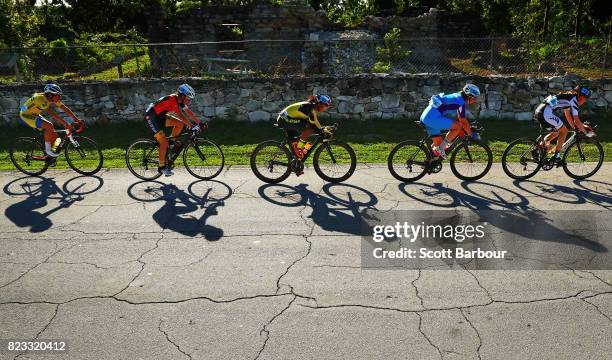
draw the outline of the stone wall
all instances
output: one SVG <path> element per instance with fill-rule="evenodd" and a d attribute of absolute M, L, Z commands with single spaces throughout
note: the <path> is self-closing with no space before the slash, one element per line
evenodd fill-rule
<path fill-rule="evenodd" d="M 410 117 L 418 117 L 427 104 L 432 94 L 457 91 L 467 80 L 480 86 L 483 92 L 479 103 L 469 109 L 469 117 L 491 117 L 529 120 L 535 107 L 548 94 L 571 88 L 577 79 L 559 77 L 539 78 L 404 75 L 388 76 L 365 75 L 345 78 L 324 77 L 275 79 L 247 78 L 236 80 L 209 80 L 191 79 L 187 80 L 195 89 L 198 94 L 191 107 L 196 113 L 212 119 L 231 118 L 241 121 L 260 121 L 273 120 L 283 107 L 293 102 L 302 100 L 312 93 L 327 93 L 333 97 L 333 105 L 327 114 L 337 118 L 380 119 L 396 119 Z M 180 82 L 174 79 L 158 79 L 149 81 L 127 80 L 108 82 L 80 82 L 62 83 L 65 103 L 87 122 L 103 124 L 127 121 L 141 121 L 143 113 L 148 103 L 175 90 Z M 0 85 L 0 124 L 20 124 L 17 116 L 20 100 L 43 87 L 40 83 Z M 584 82 L 595 90 L 592 98 L 581 112 L 586 113 L 599 110 L 612 110 L 612 79 Z"/>

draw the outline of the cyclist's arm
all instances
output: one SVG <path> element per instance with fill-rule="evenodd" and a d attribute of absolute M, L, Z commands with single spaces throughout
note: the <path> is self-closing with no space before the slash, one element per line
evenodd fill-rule
<path fill-rule="evenodd" d="M 472 131 L 469 122 L 465 113 L 465 108 L 460 107 L 457 111 L 457 117 L 460 124 L 463 129 L 467 135 L 467 136 L 471 136 L 472 135 Z"/>
<path fill-rule="evenodd" d="M 566 108 L 568 109 L 564 109 L 564 114 L 566 118 L 572 129 L 575 129 L 575 125 L 576 127 L 574 120 L 575 118 L 572 114 L 572 112 L 570 108 Z"/>
<path fill-rule="evenodd" d="M 59 123 L 66 128 L 70 127 L 70 125 L 60 116 L 54 111 L 50 108 L 48 108 L 46 109 L 48 113 L 55 121 Z"/>
<path fill-rule="evenodd" d="M 193 125 L 192 124 L 186 116 L 181 113 L 183 112 L 179 113 L 173 113 L 173 115 L 167 114 L 166 116 L 168 117 L 179 121 L 185 125 L 190 129 L 191 129 Z"/>
<path fill-rule="evenodd" d="M 317 114 L 315 110 L 312 110 L 312 111 L 309 117 L 309 122 L 314 125 L 315 125 L 317 129 L 321 129 L 322 126 L 321 125 L 318 119 Z"/>
<path fill-rule="evenodd" d="M 189 119 L 197 124 L 201 124 L 203 122 L 188 108 L 187 108 L 183 110 L 183 112 L 186 116 Z"/>
<path fill-rule="evenodd" d="M 76 122 L 80 122 L 81 120 L 73 113 L 71 109 L 66 106 L 65 104 L 61 103 L 58 106 L 63 112 L 67 114 Z"/>

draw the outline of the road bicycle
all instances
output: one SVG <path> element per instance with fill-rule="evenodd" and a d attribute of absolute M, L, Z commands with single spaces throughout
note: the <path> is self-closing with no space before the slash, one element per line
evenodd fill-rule
<path fill-rule="evenodd" d="M 326 138 L 321 130 L 313 135 L 315 137 L 303 158 L 299 159 L 286 136 L 284 141 L 268 140 L 257 145 L 251 155 L 250 162 L 251 168 L 256 177 L 267 183 L 280 183 L 289 177 L 292 171 L 298 173 L 302 173 L 306 161 L 312 153 L 313 157 L 313 166 L 317 175 L 328 182 L 337 183 L 347 180 L 354 172 L 356 167 L 356 156 L 354 150 L 346 143 L 334 139 L 333 134 L 337 131 L 338 123 L 325 128 L 330 135 Z"/>
<path fill-rule="evenodd" d="M 403 182 L 414 182 L 426 175 L 441 172 L 443 165 L 443 159 L 433 154 L 432 147 L 432 141 L 421 121 L 414 122 L 423 128 L 425 135 L 421 140 L 407 140 L 400 143 L 393 148 L 388 157 L 388 168 L 393 177 Z M 454 175 L 460 179 L 468 181 L 475 181 L 485 176 L 492 166 L 493 159 L 491 150 L 488 145 L 480 140 L 474 140 L 463 129 L 462 133 L 454 139 L 445 151 L 450 155 L 449 161 L 451 169 Z M 484 129 L 477 121 L 471 124 L 471 131 L 477 133 L 479 138 Z"/>
<path fill-rule="evenodd" d="M 80 123 L 77 129 L 70 128 L 56 131 L 60 140 L 60 142 L 56 150 L 57 154 L 63 152 L 69 167 L 78 173 L 85 175 L 92 175 L 98 172 L 102 168 L 103 162 L 103 155 L 95 141 L 87 137 L 81 136 L 75 136 L 74 133 L 81 133 L 84 129 L 84 123 Z M 11 145 L 9 151 L 9 156 L 12 162 L 18 170 L 28 175 L 35 176 L 43 174 L 50 166 L 55 166 L 57 158 L 48 156 L 45 152 L 45 143 L 43 135 L 27 137 L 18 137 Z"/>
<path fill-rule="evenodd" d="M 575 179 L 585 179 L 594 175 L 600 168 L 604 160 L 604 153 L 603 148 L 599 141 L 593 138 L 589 138 L 585 135 L 573 129 L 568 132 L 568 137 L 562 146 L 560 161 L 556 161 L 553 157 L 547 157 L 547 150 L 541 145 L 545 136 L 553 129 L 545 127 L 540 124 L 539 136 L 535 140 L 528 138 L 519 138 L 510 143 L 505 150 L 502 157 L 502 166 L 505 173 L 510 177 L 517 180 L 525 180 L 535 175 L 540 169 L 547 171 L 557 167 L 562 167 L 567 175 Z M 585 129 L 594 131 L 598 126 L 591 126 L 589 122 L 584 122 Z"/>
<path fill-rule="evenodd" d="M 207 180 L 212 179 L 220 174 L 224 166 L 224 154 L 220 147 L 215 143 L 209 139 L 200 137 L 198 132 L 190 131 L 186 131 L 175 137 L 168 137 L 169 144 L 166 163 L 171 169 L 174 168 L 175 162 L 182 153 L 183 163 L 188 172 L 195 177 L 200 179 Z M 153 139 L 142 138 L 134 141 L 126 150 L 125 159 L 128 168 L 133 175 L 143 180 L 154 180 L 162 175 L 158 170 L 159 164 L 159 143 Z"/>

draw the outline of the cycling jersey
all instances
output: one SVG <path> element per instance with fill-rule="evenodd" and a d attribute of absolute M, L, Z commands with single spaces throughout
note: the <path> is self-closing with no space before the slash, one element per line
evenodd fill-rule
<path fill-rule="evenodd" d="M 547 104 L 554 110 L 561 109 L 563 110 L 570 109 L 572 116 L 578 116 L 578 108 L 579 106 L 577 102 L 577 96 L 572 93 L 563 93 L 555 96 L 556 100 L 556 104 L 552 107 L 551 104 Z"/>
<path fill-rule="evenodd" d="M 281 111 L 279 118 L 285 119 L 288 123 L 293 124 L 302 123 L 305 121 L 307 121 L 314 124 L 313 116 L 312 115 L 316 108 L 316 104 L 309 102 L 299 102 L 290 105 Z"/>
<path fill-rule="evenodd" d="M 43 121 L 47 121 L 44 117 L 40 116 L 41 112 L 48 109 L 52 105 L 59 106 L 63 105 L 61 101 L 53 102 L 49 101 L 44 93 L 36 93 L 21 105 L 19 115 L 22 121 L 29 126 L 35 128 L 40 129 Z"/>
<path fill-rule="evenodd" d="M 172 94 L 161 98 L 154 103 L 151 103 L 147 109 L 145 116 L 145 120 L 150 128 L 154 133 L 157 133 L 163 129 L 165 122 L 166 116 L 169 112 L 172 113 L 178 114 L 187 109 L 187 105 L 178 103 L 178 95 Z"/>
<path fill-rule="evenodd" d="M 425 109 L 420 118 L 421 122 L 425 125 L 427 131 L 430 136 L 438 136 L 441 132 L 451 128 L 453 121 L 450 117 L 453 113 L 457 112 L 460 117 L 465 118 L 466 114 L 466 103 L 461 94 L 461 92 L 445 95 L 436 95 L 441 104 L 437 108 L 430 104 L 426 109 Z"/>

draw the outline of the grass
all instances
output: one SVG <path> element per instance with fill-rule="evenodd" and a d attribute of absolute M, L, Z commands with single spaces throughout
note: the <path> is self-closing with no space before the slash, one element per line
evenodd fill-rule
<path fill-rule="evenodd" d="M 356 120 L 342 121 L 336 137 L 351 144 L 355 151 L 359 163 L 385 163 L 390 150 L 399 142 L 408 139 L 422 139 L 423 131 L 410 119 L 396 120 L 360 121 Z M 210 128 L 205 134 L 208 138 L 222 146 L 226 159 L 226 164 L 236 164 L 245 165 L 249 164 L 249 157 L 256 144 L 267 139 L 282 139 L 283 133 L 269 123 L 254 123 L 217 120 L 210 123 Z M 127 146 L 136 138 L 152 138 L 152 135 L 144 123 L 137 122 L 133 123 L 120 123 L 103 126 L 91 126 L 84 131 L 83 135 L 93 138 L 104 151 L 104 168 L 125 167 L 124 157 Z M 538 130 L 532 122 L 508 121 L 492 119 L 480 121 L 486 130 L 482 136 L 492 149 L 495 161 L 499 162 L 508 143 L 519 137 L 535 137 Z M 18 136 L 31 136 L 33 131 L 23 126 L 0 129 L 3 133 L 11 135 L 0 137 L 0 170 L 15 169 L 8 157 L 8 146 Z M 597 132 L 599 141 L 603 143 L 607 161 L 612 161 L 612 122 L 608 121 L 609 112 L 585 118 L 599 125 Z M 61 168 L 67 167 L 66 161 L 61 157 L 56 167 Z"/>

